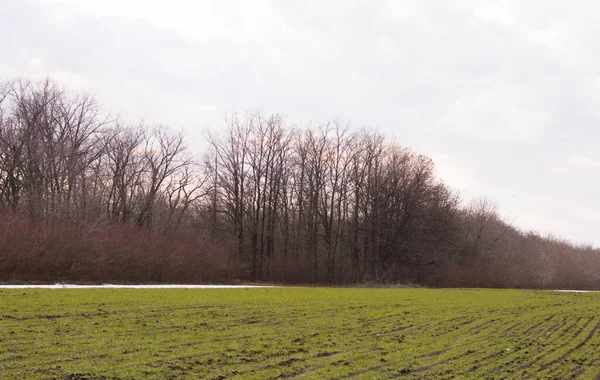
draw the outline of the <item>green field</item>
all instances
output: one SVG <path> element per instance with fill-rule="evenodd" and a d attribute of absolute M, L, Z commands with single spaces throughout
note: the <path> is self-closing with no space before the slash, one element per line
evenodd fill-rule
<path fill-rule="evenodd" d="M 79 379 L 189 378 L 224 379 L 268 378 L 329 379 L 360 378 L 366 379 L 463 378 L 487 379 L 516 378 L 596 379 L 600 372 L 600 294 L 589 293 L 581 294 L 534 291 L 483 290 L 371 289 L 270 288 L 258 289 L 56 289 L 0 290 L 0 378 Z"/>

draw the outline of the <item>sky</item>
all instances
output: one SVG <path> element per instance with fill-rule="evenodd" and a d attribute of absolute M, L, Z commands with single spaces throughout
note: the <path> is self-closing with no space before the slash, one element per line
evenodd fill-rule
<path fill-rule="evenodd" d="M 390 140 L 433 158 L 440 177 L 467 202 L 484 197 L 496 203 L 501 212 L 514 226 L 600 247 L 600 43 L 600 2 L 585 0 L 575 2 L 520 0 L 331 0 L 327 1 L 129 0 L 0 0 L 0 80 L 52 78 L 67 88 L 94 93 L 106 111 L 133 122 L 143 120 L 184 131 L 193 149 L 202 150 L 205 131 L 222 129 L 225 112 L 253 110 L 283 114 L 291 124 L 317 124 L 334 119 L 346 121 L 357 127 L 372 127 Z"/>

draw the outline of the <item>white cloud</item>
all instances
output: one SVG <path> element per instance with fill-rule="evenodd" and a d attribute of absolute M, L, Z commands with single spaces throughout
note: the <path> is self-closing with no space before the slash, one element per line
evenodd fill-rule
<path fill-rule="evenodd" d="M 59 15 L 64 15 L 64 9 L 77 11 L 85 15 L 108 18 L 119 18 L 146 21 L 160 28 L 173 30 L 190 39 L 206 40 L 225 39 L 241 41 L 263 41 L 269 39 L 269 30 L 276 20 L 266 0 L 255 0 L 251 2 L 238 0 L 218 1 L 174 0 L 168 2 L 158 1 L 130 0 L 36 0 L 51 5 Z"/>
<path fill-rule="evenodd" d="M 72 11 L 67 10 L 63 9 L 54 9 L 49 12 L 48 17 L 49 21 L 53 24 L 59 27 L 68 27 L 69 23 L 72 22 L 76 15 L 74 15 Z"/>
<path fill-rule="evenodd" d="M 474 138 L 498 142 L 519 142 L 534 139 L 540 136 L 550 119 L 550 112 L 541 105 L 534 91 L 526 86 L 492 81 L 478 81 L 465 84 L 463 92 L 456 94 L 456 98 L 450 103 L 439 122 L 445 129 L 459 133 L 465 137 Z"/>
<path fill-rule="evenodd" d="M 478 18 L 482 19 L 485 22 L 497 23 L 510 28 L 515 26 L 517 20 L 514 13 L 506 1 L 495 1 L 491 2 L 482 2 L 477 6 L 472 9 L 473 14 Z"/>
<path fill-rule="evenodd" d="M 37 70 L 41 69 L 42 65 L 42 63 L 40 59 L 38 58 L 31 58 L 29 62 L 30 67 L 35 70 Z"/>
<path fill-rule="evenodd" d="M 536 194 L 523 194 L 519 197 L 500 205 L 503 212 L 508 212 L 514 216 L 514 224 L 521 229 L 539 231 L 545 234 L 550 234 L 571 240 L 577 243 L 587 244 L 594 241 L 597 245 L 595 227 L 600 221 L 600 205 L 583 205 L 577 201 Z M 569 223 L 569 221 L 578 220 L 578 223 Z"/>
<path fill-rule="evenodd" d="M 462 192 L 464 197 L 471 198 L 475 198 L 482 195 L 482 185 L 478 182 L 461 161 L 452 155 L 447 153 L 436 151 L 427 147 L 420 149 L 420 152 L 430 157 L 434 161 L 437 172 L 441 179 L 447 183 L 452 185 L 453 188 Z"/>
<path fill-rule="evenodd" d="M 577 154 L 575 154 L 567 156 L 567 161 L 574 166 L 578 167 L 579 168 L 587 169 L 600 168 L 600 161 L 595 160 L 585 156 Z"/>

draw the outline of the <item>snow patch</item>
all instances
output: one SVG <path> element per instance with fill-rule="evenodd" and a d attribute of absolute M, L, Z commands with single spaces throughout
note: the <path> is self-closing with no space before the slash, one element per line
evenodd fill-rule
<path fill-rule="evenodd" d="M 273 286 L 246 285 L 198 285 L 176 284 L 146 285 L 119 285 L 113 284 L 91 285 L 62 284 L 42 285 L 4 285 L 0 284 L 0 289 L 85 289 L 108 288 L 131 289 L 233 289 L 256 288 L 269 288 Z"/>
<path fill-rule="evenodd" d="M 554 290 L 558 292 L 576 293 L 591 293 L 600 292 L 600 291 L 588 290 Z"/>

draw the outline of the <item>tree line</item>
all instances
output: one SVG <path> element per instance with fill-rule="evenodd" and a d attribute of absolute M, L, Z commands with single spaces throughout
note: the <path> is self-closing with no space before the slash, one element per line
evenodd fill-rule
<path fill-rule="evenodd" d="M 182 135 L 164 126 L 131 125 L 104 113 L 93 96 L 64 89 L 52 81 L 11 80 L 0 86 L 0 204 L 3 210 L 0 237 L 0 281 L 100 281 L 143 282 L 266 281 L 293 283 L 410 283 L 443 286 L 552 287 L 600 288 L 600 257 L 597 249 L 518 230 L 505 221 L 489 201 L 467 204 L 436 175 L 434 164 L 428 157 L 389 141 L 374 130 L 354 128 L 338 121 L 303 127 L 289 125 L 281 115 L 268 115 L 258 112 L 228 115 L 218 132 L 206 135 L 206 148 L 202 155 L 193 154 Z"/>

